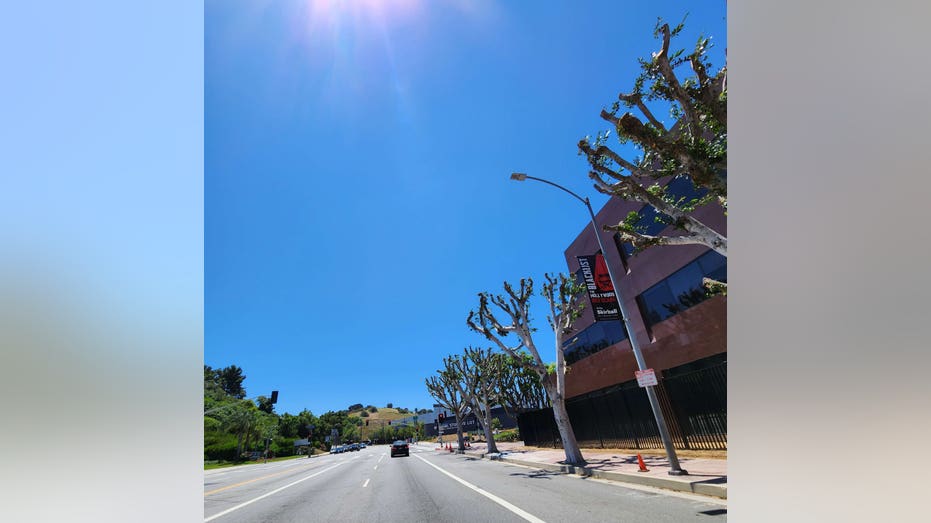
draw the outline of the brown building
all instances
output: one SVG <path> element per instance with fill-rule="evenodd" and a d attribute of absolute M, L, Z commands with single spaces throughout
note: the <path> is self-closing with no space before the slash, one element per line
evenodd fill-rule
<path fill-rule="evenodd" d="M 620 287 L 617 297 L 624 300 L 633 332 L 639 342 L 646 364 L 659 375 L 660 371 L 726 352 L 726 297 L 720 296 L 705 300 L 700 278 L 707 275 L 726 282 L 726 258 L 701 245 L 652 247 L 634 255 L 629 245 L 621 244 L 617 233 L 600 231 L 602 242 L 610 252 L 604 254 Z M 571 369 L 566 382 L 568 398 L 634 379 L 637 366 L 631 347 L 619 322 L 595 322 L 591 307 L 587 306 L 576 326 L 576 337 L 566 345 L 566 356 Z M 573 274 L 580 269 L 576 256 L 592 255 L 600 252 L 593 228 L 588 224 L 565 251 L 567 266 Z M 629 212 L 642 210 L 643 204 L 612 198 L 595 214 L 598 226 L 618 224 Z M 707 225 L 726 235 L 726 218 L 718 206 L 708 205 L 696 210 L 694 216 Z M 670 182 L 669 189 L 680 188 L 678 192 L 688 194 L 692 189 L 688 178 L 678 178 Z M 643 213 L 651 234 L 671 234 L 674 228 L 662 229 L 652 221 L 652 214 Z"/>
<path fill-rule="evenodd" d="M 726 282 L 726 258 L 701 245 L 652 247 L 637 253 L 615 233 L 600 231 L 600 226 L 618 224 L 630 211 L 640 211 L 647 235 L 676 234 L 653 220 L 652 208 L 612 197 L 596 215 L 602 242 L 609 252 L 603 254 L 616 280 L 618 298 L 623 300 L 647 367 L 654 369 L 659 384 L 654 387 L 675 447 L 682 449 L 726 449 L 726 296 L 709 296 L 701 285 L 703 276 Z M 569 369 L 566 378 L 566 405 L 575 435 L 581 447 L 630 448 L 663 448 L 645 391 L 637 383 L 634 372 L 639 369 L 621 321 L 595 321 L 589 297 L 585 296 L 586 307 L 571 338 L 565 342 L 564 353 Z M 520 433 L 526 445 L 561 446 L 550 408 L 519 415 Z M 587 224 L 565 251 L 567 267 L 583 282 L 583 271 L 576 256 L 592 256 L 600 253 L 592 224 Z M 719 206 L 709 205 L 696 210 L 694 216 L 707 225 L 726 235 L 726 218 Z M 682 196 L 697 195 L 687 177 L 668 180 L 667 191 Z M 596 259 L 592 281 L 597 287 L 599 267 Z"/>

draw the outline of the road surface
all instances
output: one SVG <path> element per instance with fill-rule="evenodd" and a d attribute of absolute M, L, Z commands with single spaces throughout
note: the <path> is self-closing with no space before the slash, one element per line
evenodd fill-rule
<path fill-rule="evenodd" d="M 232 523 L 304 523 L 316 521 L 361 522 L 555 522 L 574 521 L 597 522 L 637 522 L 726 521 L 726 501 L 561 474 L 439 451 L 430 447 L 411 445 L 411 456 L 390 458 L 388 446 L 374 446 L 356 452 L 204 471 L 205 522 Z"/>

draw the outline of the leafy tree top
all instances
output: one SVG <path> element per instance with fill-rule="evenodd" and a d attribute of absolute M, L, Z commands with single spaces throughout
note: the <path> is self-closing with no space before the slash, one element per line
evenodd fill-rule
<path fill-rule="evenodd" d="M 642 217 L 637 211 L 620 223 L 603 228 L 620 232 L 623 239 L 640 249 L 655 245 L 703 244 L 726 256 L 728 239 L 690 215 L 696 208 L 711 204 L 719 205 L 726 214 L 727 204 L 727 109 L 726 66 L 714 72 L 706 52 L 712 46 L 710 38 L 700 36 L 692 52 L 670 50 L 671 41 L 683 30 L 683 23 L 671 29 L 659 20 L 653 34 L 662 41 L 661 48 L 648 59 L 639 59 L 641 70 L 630 92 L 620 94 L 609 110 L 603 108 L 600 117 L 612 125 L 611 129 L 579 141 L 578 148 L 591 167 L 589 174 L 599 192 L 645 204 L 658 211 L 655 220 L 685 233 L 677 236 L 649 236 L 636 225 Z M 698 196 L 671 194 L 660 181 L 671 176 L 686 176 L 700 192 Z M 620 145 L 631 144 L 640 154 L 631 160 L 607 146 L 613 129 Z M 656 115 L 657 108 L 667 109 L 674 124 L 668 127 Z M 689 68 L 693 75 L 680 79 L 679 74 Z"/>

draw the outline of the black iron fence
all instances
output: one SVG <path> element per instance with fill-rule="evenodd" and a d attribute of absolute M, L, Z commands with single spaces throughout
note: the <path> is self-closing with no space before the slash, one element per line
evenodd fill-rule
<path fill-rule="evenodd" d="M 655 389 L 674 445 L 678 449 L 727 450 L 726 353 L 692 363 L 664 371 Z M 646 392 L 634 380 L 614 386 L 567 400 L 567 408 L 576 439 L 581 447 L 603 448 L 657 449 L 663 447 Z M 525 445 L 561 447 L 560 437 L 553 418 L 552 409 L 548 408 L 521 414 L 518 419 L 520 433 Z"/>

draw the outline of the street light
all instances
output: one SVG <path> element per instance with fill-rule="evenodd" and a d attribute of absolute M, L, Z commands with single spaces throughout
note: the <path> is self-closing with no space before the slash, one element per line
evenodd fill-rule
<path fill-rule="evenodd" d="M 652 386 L 645 386 L 646 391 L 671 467 L 669 474 L 675 476 L 689 474 L 680 467 L 656 394 Z M 626 332 L 632 348 L 639 370 L 643 371 L 647 369 L 645 362 L 638 343 L 630 326 L 629 317 L 619 290 L 620 288 L 611 269 L 611 264 L 605 261 L 610 279 L 616 295 L 621 315 L 621 324 Z M 555 183 L 523 173 L 512 173 L 510 179 L 517 181 L 524 181 L 528 179 L 539 181 L 556 187 L 568 193 L 583 203 L 587 208 L 599 247 L 603 256 L 607 259 L 607 251 L 602 242 L 595 216 L 588 198 L 583 198 L 575 193 Z"/>

